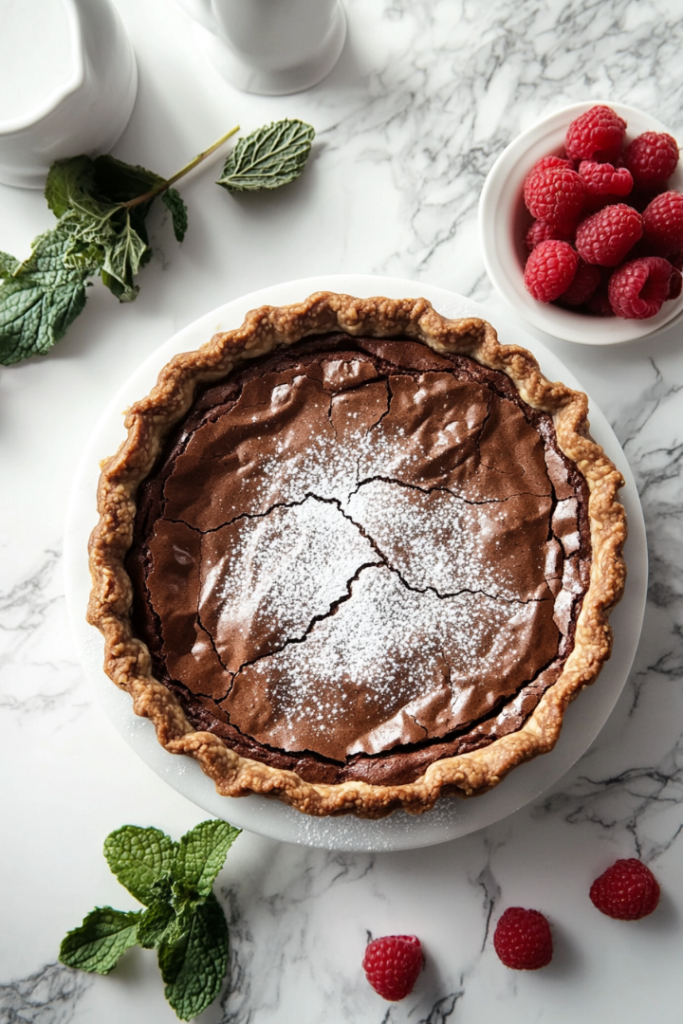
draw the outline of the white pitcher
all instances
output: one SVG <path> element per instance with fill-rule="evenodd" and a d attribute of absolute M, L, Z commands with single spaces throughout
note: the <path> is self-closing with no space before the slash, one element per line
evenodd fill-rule
<path fill-rule="evenodd" d="M 137 90 L 137 70 L 134 54 L 119 15 L 110 0 L 2 0 L 2 28 L 0 34 L 0 182 L 17 186 L 42 188 L 51 162 L 83 153 L 93 155 L 108 151 L 120 137 L 132 112 Z"/>
<path fill-rule="evenodd" d="M 329 73 L 342 51 L 346 33 L 346 21 L 340 0 L 178 0 L 179 5 L 201 26 L 199 37 L 213 65 L 232 84 L 244 91 L 268 95 L 280 95 L 300 91 L 314 85 Z"/>

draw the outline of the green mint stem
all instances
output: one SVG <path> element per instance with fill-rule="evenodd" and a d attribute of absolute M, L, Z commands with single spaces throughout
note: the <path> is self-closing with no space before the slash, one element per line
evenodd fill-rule
<path fill-rule="evenodd" d="M 149 201 L 168 189 L 177 181 L 187 174 L 218 149 L 223 144 L 240 130 L 239 124 L 230 130 L 207 149 L 196 156 L 187 164 L 167 180 L 146 193 L 126 202 L 120 204 L 123 209 L 130 210 L 136 206 Z"/>

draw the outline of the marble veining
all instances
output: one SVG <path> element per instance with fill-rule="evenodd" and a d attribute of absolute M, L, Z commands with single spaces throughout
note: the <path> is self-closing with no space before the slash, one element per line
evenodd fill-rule
<path fill-rule="evenodd" d="M 427 276 L 435 284 L 452 280 L 453 266 L 458 256 L 472 298 L 484 298 L 490 289 L 473 236 L 479 192 L 492 163 L 517 133 L 554 108 L 588 97 L 611 98 L 650 110 L 675 127 L 679 124 L 683 85 L 677 72 L 671 81 L 664 69 L 673 67 L 678 43 L 673 6 L 659 3 L 640 5 L 624 0 L 596 5 L 585 0 L 553 4 L 500 2 L 487 5 L 439 0 L 386 0 L 380 15 L 387 26 L 376 41 L 378 50 L 387 52 L 381 66 L 363 66 L 366 75 L 351 93 L 362 93 L 349 109 L 347 92 L 330 92 L 320 97 L 336 120 L 323 134 L 329 161 L 341 151 L 354 157 L 360 174 L 370 165 L 373 177 L 382 174 L 399 204 L 401 247 L 373 266 L 373 271 L 414 277 Z"/>
<path fill-rule="evenodd" d="M 73 718 L 88 700 L 84 692 L 82 674 L 71 643 L 61 576 L 61 551 L 56 547 L 37 553 L 39 561 L 31 567 L 26 575 L 5 591 L 0 590 L 0 642 L 2 646 L 0 657 L 0 714 L 9 713 L 16 717 L 18 724 L 27 723 L 36 715 L 53 714 Z"/>
<path fill-rule="evenodd" d="M 674 844 L 683 826 L 680 822 L 680 813 L 683 802 L 683 745 L 679 744 L 675 750 L 668 752 L 659 764 L 631 768 L 611 776 L 581 776 L 567 789 L 539 801 L 534 814 L 560 814 L 568 824 L 584 823 L 609 832 L 625 832 L 631 835 L 633 854 L 648 863 L 654 862 Z"/>
<path fill-rule="evenodd" d="M 3 764 L 0 911 L 0 1024 L 172 1022 L 152 954 L 133 949 L 107 978 L 73 972 L 56 963 L 59 940 L 94 905 L 133 906 L 108 873 L 100 851 L 105 834 L 127 821 L 160 827 L 177 837 L 205 816 L 143 767 L 110 728 L 83 680 L 69 633 L 61 572 L 61 533 L 78 452 L 115 388 L 175 329 L 227 300 L 277 281 L 331 272 L 388 273 L 441 285 L 488 303 L 498 325 L 508 315 L 485 275 L 477 240 L 476 205 L 487 170 L 512 137 L 557 106 L 592 98 L 620 101 L 650 111 L 683 138 L 683 25 L 679 0 L 491 0 L 345 0 L 349 23 L 348 46 L 328 80 L 301 96 L 268 99 L 237 94 L 201 63 L 183 11 L 160 0 L 115 0 L 139 58 L 141 84 L 136 109 L 114 155 L 170 172 L 226 129 L 225 116 L 250 128 L 278 117 L 301 116 L 318 129 L 313 160 L 300 182 L 271 196 L 233 199 L 211 185 L 211 172 L 186 183 L 191 226 L 182 248 L 170 242 L 162 213 L 151 224 L 156 258 L 142 274 L 139 300 L 121 308 L 96 285 L 85 312 L 53 353 L 0 374 L 0 716 Z M 635 473 L 649 534 L 650 576 L 646 621 L 636 661 L 617 708 L 591 749 L 569 773 L 529 807 L 475 835 L 422 851 L 353 855 L 289 846 L 244 833 L 237 842 L 216 884 L 231 929 L 231 973 L 219 999 L 201 1017 L 203 1024 L 490 1024 L 572 1024 L 602 1020 L 680 1022 L 683 797 L 683 327 L 674 325 L 655 338 L 597 350 L 546 340 L 607 413 Z M 586 896 L 592 879 L 618 856 L 641 856 L 657 874 L 664 892 L 663 906 L 647 921 L 624 927 L 596 914 Z M 413 994 L 401 1004 L 386 1004 L 365 984 L 359 964 L 370 935 L 418 933 L 427 959 Z M 507 905 L 536 906 L 552 920 L 556 957 L 542 973 L 516 974 L 501 967 L 491 946 L 494 922 Z M 50 222 L 41 196 L 0 186 L 0 249 L 18 253 Z"/>
<path fill-rule="evenodd" d="M 84 973 L 73 971 L 58 963 L 51 963 L 27 977 L 5 984 L 0 984 L 0 1020 L 8 1024 L 19 1021 L 26 1024 L 69 1024 L 73 1021 L 79 999 L 92 983 L 92 978 Z"/>

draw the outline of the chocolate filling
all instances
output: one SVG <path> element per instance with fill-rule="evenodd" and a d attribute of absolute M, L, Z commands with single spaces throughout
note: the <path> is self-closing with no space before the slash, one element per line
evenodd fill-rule
<path fill-rule="evenodd" d="M 151 651 L 155 675 L 178 695 L 194 728 L 214 732 L 241 755 L 295 771 L 306 781 L 338 783 L 351 778 L 384 785 L 414 781 L 436 759 L 477 749 L 522 726 L 573 649 L 576 620 L 590 578 L 590 546 L 585 479 L 558 448 L 552 418 L 525 405 L 507 376 L 463 356 L 440 356 L 420 343 L 333 335 L 309 339 L 253 362 L 224 381 L 200 390 L 189 414 L 170 436 L 153 472 L 140 489 L 134 541 L 126 563 L 134 585 L 134 627 Z"/>

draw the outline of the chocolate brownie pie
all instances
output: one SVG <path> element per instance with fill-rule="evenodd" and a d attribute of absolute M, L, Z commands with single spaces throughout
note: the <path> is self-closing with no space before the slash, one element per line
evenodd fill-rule
<path fill-rule="evenodd" d="M 177 356 L 162 372 L 153 393 L 128 411 L 128 440 L 103 469 L 99 493 L 100 522 L 91 539 L 92 593 L 88 617 L 106 636 L 106 672 L 133 696 L 134 710 L 154 721 L 159 740 L 170 752 L 192 754 L 224 795 L 271 794 L 307 813 L 381 816 L 397 808 L 424 811 L 442 794 L 476 795 L 496 785 L 510 769 L 555 745 L 567 705 L 599 672 L 611 649 L 607 613 L 623 592 L 625 516 L 615 497 L 623 478 L 588 434 L 586 396 L 545 380 L 528 351 L 499 345 L 492 327 L 480 319 L 445 320 L 424 300 L 361 299 L 321 292 L 297 306 L 254 310 L 239 330 L 218 335 L 196 352 Z"/>

